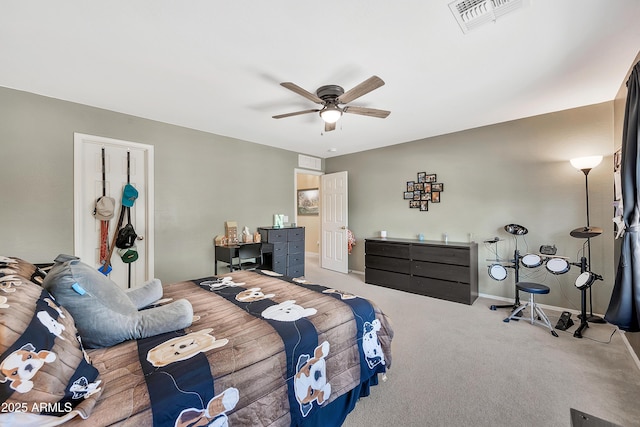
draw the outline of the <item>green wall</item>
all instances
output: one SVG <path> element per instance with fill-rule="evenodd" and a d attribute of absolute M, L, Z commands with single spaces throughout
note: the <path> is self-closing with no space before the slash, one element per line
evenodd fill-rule
<path fill-rule="evenodd" d="M 517 241 L 520 254 L 537 253 L 542 244 L 556 244 L 558 254 L 577 262 L 584 241 L 568 236 L 571 230 L 586 225 L 585 176 L 569 164 L 571 158 L 597 154 L 605 155 L 603 163 L 589 173 L 590 224 L 604 228 L 604 234 L 592 240 L 592 266 L 606 279 L 593 287 L 594 313 L 605 313 L 614 280 L 612 204 L 613 191 L 612 154 L 614 150 L 613 131 L 613 102 L 544 115 L 327 159 L 325 169 L 327 173 L 347 170 L 349 174 L 349 227 L 359 239 L 350 258 L 350 269 L 364 271 L 364 239 L 386 230 L 389 237 L 414 238 L 421 232 L 427 240 L 441 240 L 443 233 L 447 233 L 450 241 L 468 241 L 470 232 L 479 244 L 479 289 L 481 293 L 514 298 L 513 269 L 508 269 L 509 278 L 500 282 L 491 279 L 487 273 L 496 245 L 486 245 L 483 241 L 497 236 L 505 240 L 498 243 L 499 255 L 506 260 L 513 258 L 515 239 L 502 228 L 507 224 L 516 223 L 528 227 L 529 233 Z M 574 267 L 565 275 L 547 274 L 546 270 L 520 269 L 520 279 L 546 283 L 551 289 L 551 294 L 538 297 L 540 303 L 576 309 L 580 309 L 580 293 L 574 286 L 580 269 Z M 406 181 L 415 180 L 417 172 L 435 173 L 444 186 L 440 204 L 430 203 L 428 212 L 411 209 L 402 197 Z"/>
<path fill-rule="evenodd" d="M 213 274 L 213 236 L 224 233 L 224 221 L 235 220 L 240 228 L 247 226 L 254 232 L 257 226 L 272 225 L 274 212 L 293 216 L 294 169 L 297 165 L 297 153 L 77 104 L 0 87 L 0 144 L 2 155 L 0 178 L 2 183 L 0 221 L 0 254 L 21 257 L 34 262 L 50 262 L 60 253 L 73 253 L 73 144 L 75 132 L 153 145 L 155 154 L 155 275 L 166 283 L 205 276 Z"/>
<path fill-rule="evenodd" d="M 445 231 L 452 241 L 466 241 L 470 232 L 479 243 L 480 293 L 513 298 L 512 270 L 507 281 L 495 282 L 485 272 L 495 255 L 482 241 L 497 236 L 505 240 L 497 244 L 503 259 L 513 256 L 514 240 L 502 228 L 507 223 L 520 223 L 531 232 L 517 243 L 521 253 L 536 252 L 541 244 L 556 244 L 559 254 L 577 260 L 583 241 L 569 237 L 570 230 L 585 225 L 584 175 L 571 167 L 568 159 L 598 153 L 608 157 L 589 174 L 591 224 L 605 228 L 602 236 L 592 239 L 592 265 L 606 279 L 593 287 L 594 312 L 603 314 L 608 304 L 614 279 L 612 206 L 613 184 L 611 155 L 618 144 L 614 143 L 613 102 L 549 114 L 332 158 L 324 160 L 326 172 L 349 170 L 349 227 L 359 239 L 350 258 L 350 269 L 364 271 L 364 239 L 386 229 L 391 237 L 413 237 L 422 232 L 430 240 L 439 240 Z M 0 87 L 0 143 L 3 165 L 0 171 L 2 182 L 0 225 L 0 254 L 18 256 L 38 262 L 49 262 L 59 253 L 73 253 L 73 133 L 77 132 L 153 145 L 155 149 L 155 274 L 165 283 L 213 274 L 213 236 L 224 233 L 224 221 L 235 220 L 240 227 L 270 225 L 275 212 L 293 217 L 294 173 L 297 163 L 297 153 Z M 576 309 L 580 307 L 579 294 L 574 285 L 578 270 L 574 267 L 568 274 L 558 276 L 522 269 L 521 279 L 539 280 L 551 286 L 551 294 L 539 297 L 542 303 Z M 431 204 L 429 213 L 411 209 L 401 195 L 407 182 L 421 172 L 436 173 L 444 186 L 441 204 Z"/>

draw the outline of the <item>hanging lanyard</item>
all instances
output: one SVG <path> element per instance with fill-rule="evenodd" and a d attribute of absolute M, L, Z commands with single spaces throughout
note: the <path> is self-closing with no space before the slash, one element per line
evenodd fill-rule
<path fill-rule="evenodd" d="M 105 153 L 105 147 L 103 146 L 101 150 L 101 154 L 102 172 L 102 197 L 106 196 L 106 180 Z"/>

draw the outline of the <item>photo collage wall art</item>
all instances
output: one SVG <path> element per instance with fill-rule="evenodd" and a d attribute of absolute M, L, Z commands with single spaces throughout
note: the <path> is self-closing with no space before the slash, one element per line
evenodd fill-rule
<path fill-rule="evenodd" d="M 437 182 L 437 174 L 428 174 L 425 172 L 418 172 L 416 181 L 407 181 L 403 198 L 409 201 L 409 207 L 418 209 L 421 211 L 428 211 L 429 207 L 429 203 L 440 203 L 444 184 Z"/>

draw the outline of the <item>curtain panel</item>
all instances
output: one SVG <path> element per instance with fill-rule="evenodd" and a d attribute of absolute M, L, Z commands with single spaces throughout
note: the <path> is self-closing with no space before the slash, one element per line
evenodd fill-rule
<path fill-rule="evenodd" d="M 625 231 L 622 239 L 621 253 L 611 299 L 605 317 L 608 322 L 617 325 L 620 329 L 631 332 L 640 332 L 640 190 L 640 171 L 638 167 L 640 156 L 639 148 L 640 142 L 639 125 L 640 93 L 640 61 L 634 66 L 627 84 L 627 94 L 623 132 L 621 167 L 621 181 L 623 208 L 623 216 Z"/>

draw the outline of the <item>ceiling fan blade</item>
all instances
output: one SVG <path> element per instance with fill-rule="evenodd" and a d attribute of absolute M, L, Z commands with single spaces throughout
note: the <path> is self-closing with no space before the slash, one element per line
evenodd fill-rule
<path fill-rule="evenodd" d="M 332 131 L 336 129 L 336 123 L 326 123 L 325 121 L 325 132 L 327 132 Z"/>
<path fill-rule="evenodd" d="M 282 114 L 274 116 L 272 116 L 272 118 L 277 119 L 279 119 L 293 116 L 311 113 L 317 112 L 321 111 L 318 109 L 309 109 L 311 110 L 306 110 L 289 113 Z"/>
<path fill-rule="evenodd" d="M 342 95 L 337 98 L 338 103 L 342 104 L 346 104 L 376 89 L 384 85 L 385 84 L 383 80 L 376 76 L 372 76 L 372 77 L 368 79 L 346 92 Z"/>
<path fill-rule="evenodd" d="M 374 117 L 381 118 L 386 118 L 390 113 L 390 111 L 370 108 L 353 106 L 347 106 L 342 110 L 346 113 L 355 114 Z"/>
<path fill-rule="evenodd" d="M 321 98 L 310 92 L 291 82 L 284 82 L 280 85 L 318 104 L 322 104 L 325 102 Z"/>

